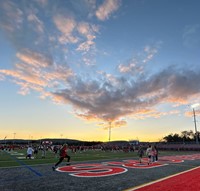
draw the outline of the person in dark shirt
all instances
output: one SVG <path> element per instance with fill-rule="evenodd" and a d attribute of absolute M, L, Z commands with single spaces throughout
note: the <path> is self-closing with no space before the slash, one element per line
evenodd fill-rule
<path fill-rule="evenodd" d="M 139 162 L 142 163 L 142 160 L 144 153 L 143 147 L 144 146 L 140 145 L 138 150 Z"/>

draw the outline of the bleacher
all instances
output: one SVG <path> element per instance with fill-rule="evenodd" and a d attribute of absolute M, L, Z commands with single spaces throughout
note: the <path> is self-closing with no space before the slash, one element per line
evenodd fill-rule
<path fill-rule="evenodd" d="M 170 151 L 168 150 L 179 151 L 200 151 L 200 144 L 158 144 L 156 145 L 159 150 L 166 150 Z"/>

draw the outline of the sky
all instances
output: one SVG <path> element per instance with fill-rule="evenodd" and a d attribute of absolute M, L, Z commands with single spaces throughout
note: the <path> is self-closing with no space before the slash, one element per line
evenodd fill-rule
<path fill-rule="evenodd" d="M 0 139 L 25 139 L 58 138 L 74 139 L 92 141 L 109 141 L 109 128 L 111 128 L 110 140 L 123 140 L 160 141 L 163 137 L 172 133 L 180 133 L 186 130 L 194 130 L 194 125 L 191 105 L 200 103 L 200 0 L 81 0 L 0 0 L 0 7 Z M 197 121 L 200 114 L 200 108 L 195 107 Z"/>

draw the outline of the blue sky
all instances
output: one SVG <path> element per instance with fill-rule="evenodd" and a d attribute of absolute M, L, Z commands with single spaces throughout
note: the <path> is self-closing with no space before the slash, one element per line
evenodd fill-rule
<path fill-rule="evenodd" d="M 194 130 L 194 127 L 190 105 L 200 102 L 200 59 L 199 55 L 200 45 L 200 2 L 196 0 L 113 0 L 80 0 L 56 1 L 50 0 L 10 1 L 2 0 L 0 4 L 0 85 L 1 92 L 0 99 L 0 139 L 9 138 L 39 138 L 52 137 L 108 141 L 108 128 L 111 123 L 112 130 L 111 140 L 120 140 L 139 139 L 143 141 L 157 141 L 170 133 L 179 133 L 185 130 Z M 198 119 L 200 111 L 197 106 L 196 113 Z"/>

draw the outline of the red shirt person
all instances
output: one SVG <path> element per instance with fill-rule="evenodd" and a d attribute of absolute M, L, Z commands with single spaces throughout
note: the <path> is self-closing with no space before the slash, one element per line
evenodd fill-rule
<path fill-rule="evenodd" d="M 67 153 L 67 149 L 68 145 L 66 144 L 65 144 L 61 147 L 60 152 L 60 156 L 59 160 L 52 168 L 54 171 L 58 165 L 66 158 L 67 158 L 67 164 L 65 165 L 70 165 L 69 161 L 70 163 L 70 158 L 71 158 Z"/>

